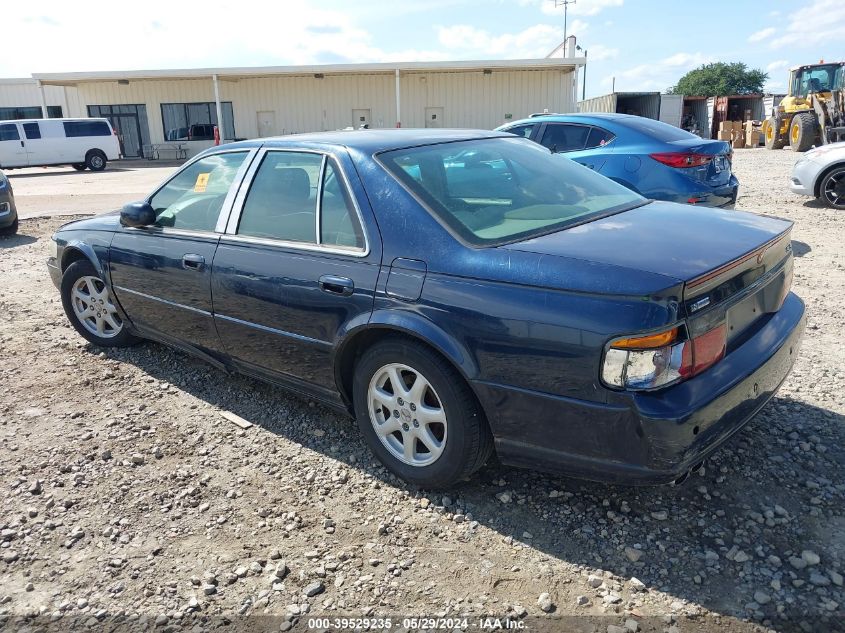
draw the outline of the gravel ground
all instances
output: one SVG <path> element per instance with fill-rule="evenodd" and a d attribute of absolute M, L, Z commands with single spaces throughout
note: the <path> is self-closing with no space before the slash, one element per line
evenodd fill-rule
<path fill-rule="evenodd" d="M 638 489 L 594 484 L 491 465 L 446 495 L 407 489 L 373 461 L 351 421 L 257 381 L 229 376 L 180 353 L 152 343 L 121 351 L 94 349 L 70 328 L 44 266 L 48 237 L 65 218 L 23 220 L 19 237 L 0 240 L 0 316 L 0 377 L 0 630 L 6 617 L 11 629 L 31 620 L 49 627 L 201 629 L 305 630 L 311 617 L 392 617 L 395 629 L 403 616 L 467 617 L 471 629 L 482 615 L 508 617 L 532 630 L 635 631 L 822 631 L 845 630 L 845 447 L 844 243 L 845 216 L 788 193 L 787 178 L 795 156 L 790 152 L 737 151 L 734 166 L 742 185 L 738 207 L 794 220 L 795 290 L 807 302 L 810 323 L 796 367 L 776 398 L 696 475 L 681 486 Z M 227 410 L 253 424 L 243 430 L 220 415 Z"/>

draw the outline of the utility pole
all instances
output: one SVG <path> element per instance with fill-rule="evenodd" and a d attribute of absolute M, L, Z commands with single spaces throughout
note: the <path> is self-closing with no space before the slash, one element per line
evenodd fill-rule
<path fill-rule="evenodd" d="M 557 7 L 563 6 L 564 10 L 564 45 L 567 40 L 567 22 L 568 6 L 576 4 L 576 0 L 554 0 L 554 5 L 557 9 Z M 564 46 L 564 56 L 566 56 L 565 44 Z"/>
<path fill-rule="evenodd" d="M 588 50 L 580 46 L 576 45 L 576 50 L 583 51 L 584 55 L 584 61 L 585 61 L 583 69 L 583 78 L 582 97 L 582 101 L 585 100 L 586 84 L 587 59 Z"/>

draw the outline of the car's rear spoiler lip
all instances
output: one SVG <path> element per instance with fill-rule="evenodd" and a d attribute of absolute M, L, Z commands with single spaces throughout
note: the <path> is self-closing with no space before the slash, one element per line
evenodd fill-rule
<path fill-rule="evenodd" d="M 722 276 L 726 273 L 738 267 L 753 258 L 761 262 L 766 251 L 781 240 L 790 233 L 793 227 L 791 222 L 790 226 L 776 237 L 750 252 L 734 260 L 725 264 L 714 270 L 704 274 L 689 281 L 685 284 L 687 290 L 691 291 L 713 279 Z"/>

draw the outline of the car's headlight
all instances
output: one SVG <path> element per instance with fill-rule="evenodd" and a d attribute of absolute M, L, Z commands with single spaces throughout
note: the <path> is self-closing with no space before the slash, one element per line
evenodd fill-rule
<path fill-rule="evenodd" d="M 56 259 L 58 258 L 58 246 L 55 234 L 50 238 L 48 248 L 50 257 Z"/>
<path fill-rule="evenodd" d="M 726 329 L 724 323 L 690 340 L 683 332 L 683 328 L 679 326 L 650 335 L 618 338 L 611 341 L 605 352 L 602 368 L 602 381 L 612 387 L 633 390 L 648 390 L 663 387 L 696 375 L 714 364 L 724 356 L 726 345 Z"/>

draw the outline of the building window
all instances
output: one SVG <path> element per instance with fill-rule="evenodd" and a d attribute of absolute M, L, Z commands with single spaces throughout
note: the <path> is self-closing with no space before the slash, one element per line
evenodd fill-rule
<path fill-rule="evenodd" d="M 161 104 L 162 117 L 165 141 L 191 140 L 213 140 L 213 128 L 217 123 L 216 103 L 212 102 L 203 103 L 167 103 Z M 223 128 L 221 132 L 221 139 L 234 139 L 235 135 L 232 102 L 221 102 L 223 118 Z"/>
<path fill-rule="evenodd" d="M 38 119 L 43 118 L 42 111 L 40 106 L 29 106 L 27 107 L 0 107 L 0 120 Z M 63 114 L 61 106 L 47 106 L 48 118 L 62 118 Z"/>

